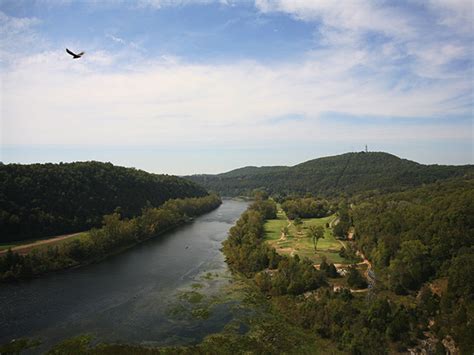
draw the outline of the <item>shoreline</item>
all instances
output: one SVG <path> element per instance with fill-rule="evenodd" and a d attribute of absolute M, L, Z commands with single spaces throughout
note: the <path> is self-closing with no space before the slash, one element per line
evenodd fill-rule
<path fill-rule="evenodd" d="M 152 236 L 142 240 L 135 240 L 131 243 L 115 249 L 99 257 L 90 258 L 80 262 L 74 262 L 66 266 L 42 272 L 26 277 L 17 277 L 13 279 L 3 278 L 5 279 L 0 279 L 0 284 L 13 284 L 20 283 L 41 278 L 51 274 L 62 272 L 83 267 L 89 265 L 98 263 L 112 256 L 118 255 L 138 245 L 161 236 L 178 228 L 194 221 L 196 217 L 199 217 L 215 210 L 222 204 L 222 200 L 218 205 L 214 206 L 209 210 L 197 216 L 189 217 L 185 216 L 183 221 L 168 227 L 158 232 Z M 20 257 L 28 257 L 28 254 L 22 255 L 12 250 L 13 255 L 16 255 Z M 6 253 L 0 256 L 0 258 L 6 258 L 9 248 Z M 85 233 L 91 232 L 89 230 Z"/>

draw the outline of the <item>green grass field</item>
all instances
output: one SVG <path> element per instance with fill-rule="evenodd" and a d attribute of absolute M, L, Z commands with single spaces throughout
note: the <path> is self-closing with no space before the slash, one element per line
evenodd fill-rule
<path fill-rule="evenodd" d="M 329 263 L 350 264 L 350 261 L 339 256 L 338 252 L 342 246 L 341 242 L 335 239 L 330 228 L 326 228 L 326 224 L 331 222 L 335 217 L 334 215 L 322 218 L 302 219 L 303 223 L 299 231 L 291 222 L 289 226 L 289 234 L 282 238 L 282 228 L 288 226 L 289 222 L 283 210 L 278 205 L 278 210 L 277 219 L 268 220 L 265 224 L 265 239 L 269 245 L 275 248 L 278 253 L 286 255 L 298 255 L 302 258 L 308 258 L 316 264 L 320 264 L 324 255 Z M 311 238 L 306 237 L 307 228 L 312 225 L 321 226 L 325 229 L 324 238 L 319 240 L 317 244 L 317 251 L 315 254 L 313 243 Z"/>
<path fill-rule="evenodd" d="M 277 214 L 277 219 L 268 220 L 265 224 L 265 230 L 266 236 L 265 236 L 267 240 L 276 240 L 280 239 L 281 235 L 281 231 L 283 227 L 287 226 L 289 222 L 286 217 L 286 215 L 283 210 L 282 211 L 279 207 Z"/>

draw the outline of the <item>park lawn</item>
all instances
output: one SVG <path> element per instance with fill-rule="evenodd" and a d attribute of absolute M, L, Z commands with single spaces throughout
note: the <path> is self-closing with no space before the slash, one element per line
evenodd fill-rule
<path fill-rule="evenodd" d="M 340 242 L 335 239 L 330 228 L 326 228 L 326 224 L 330 223 L 335 217 L 334 215 L 322 218 L 303 219 L 303 224 L 299 233 L 293 223 L 289 226 L 289 235 L 282 239 L 281 236 L 281 230 L 288 222 L 285 213 L 278 207 L 278 212 L 277 219 L 268 220 L 265 224 L 265 239 L 269 245 L 275 248 L 278 253 L 285 255 L 289 255 L 293 256 L 297 254 L 301 258 L 309 258 L 313 263 L 317 264 L 321 263 L 324 256 L 329 263 L 344 264 L 350 264 L 349 260 L 343 258 L 339 255 L 339 251 L 342 246 Z M 317 252 L 315 253 L 312 240 L 306 236 L 307 228 L 312 225 L 321 226 L 325 229 L 325 237 L 317 242 Z"/>
<path fill-rule="evenodd" d="M 273 219 L 272 220 L 268 220 L 265 224 L 264 228 L 265 230 L 265 238 L 269 240 L 279 240 L 281 236 L 282 232 L 281 233 L 282 228 L 289 224 L 287 220 Z"/>
<path fill-rule="evenodd" d="M 265 232 L 265 238 L 269 240 L 279 240 L 281 236 L 282 232 L 282 228 L 288 225 L 288 220 L 285 213 L 278 204 L 277 215 L 277 219 L 267 220 L 264 226 Z"/>

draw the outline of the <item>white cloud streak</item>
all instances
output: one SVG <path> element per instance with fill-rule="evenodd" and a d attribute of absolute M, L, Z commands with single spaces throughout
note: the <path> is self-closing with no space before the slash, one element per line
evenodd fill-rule
<path fill-rule="evenodd" d="M 469 0 L 447 0 L 413 1 L 410 5 L 416 8 L 403 7 L 395 2 L 391 4 L 370 0 L 338 1 L 314 0 L 256 0 L 255 5 L 262 13 L 283 12 L 301 20 L 317 24 L 320 43 L 337 51 L 342 47 L 354 52 L 365 50 L 374 60 L 381 59 L 386 63 L 398 59 L 411 60 L 413 74 L 429 78 L 442 78 L 455 75 L 447 72 L 445 65 L 455 60 L 473 61 L 474 52 L 472 44 L 474 40 L 473 29 L 474 18 L 473 11 L 473 2 Z M 383 35 L 382 44 L 374 46 L 374 42 L 366 39 L 366 36 Z M 372 46 L 369 54 L 368 45 Z M 465 72 L 456 74 L 464 76 Z"/>
<path fill-rule="evenodd" d="M 462 110 L 452 106 L 449 99 L 461 93 L 464 88 L 454 81 L 440 88 L 418 88 L 414 90 L 384 89 L 376 81 L 363 83 L 355 79 L 347 79 L 347 73 L 359 60 L 335 62 L 329 58 L 288 65 L 265 66 L 252 62 L 242 62 L 229 65 L 195 65 L 165 61 L 138 64 L 126 72 L 104 72 L 100 69 L 108 66 L 115 58 L 108 53 L 91 53 L 80 61 L 72 61 L 61 52 L 49 52 L 22 60 L 4 78 L 4 95 L 2 112 L 6 144 L 48 143 L 63 144 L 137 144 L 172 143 L 179 141 L 202 142 L 255 141 L 266 137 L 270 140 L 283 135 L 283 140 L 297 136 L 301 139 L 333 139 L 327 130 L 339 131 L 338 139 L 354 135 L 317 118 L 324 112 L 337 112 L 355 115 L 419 117 L 461 114 Z M 426 127 L 415 136 L 466 138 L 466 132 Z M 303 122 L 267 125 L 268 118 L 296 113 L 309 118 Z M 386 138 L 410 137 L 411 130 L 385 132 Z M 364 131 L 363 136 L 372 135 L 374 131 Z"/>
<path fill-rule="evenodd" d="M 465 116 L 472 112 L 472 78 L 443 68 L 452 61 L 468 58 L 472 53 L 465 42 L 446 38 L 436 42 L 432 36 L 423 37 L 424 30 L 410 15 L 402 16 L 399 9 L 379 7 L 368 1 L 341 2 L 311 1 L 259 1 L 255 5 L 263 12 L 281 11 L 303 20 L 324 24 L 318 28 L 324 40 L 324 46 L 308 52 L 305 58 L 296 62 L 266 65 L 249 60 L 220 64 L 192 64 L 172 55 L 149 61 L 137 55 L 132 63 L 123 66 L 123 52 L 89 51 L 81 60 L 73 61 L 61 51 L 42 51 L 9 59 L 10 65 L 2 71 L 2 135 L 4 144 L 96 144 L 113 145 L 165 144 L 178 146 L 184 143 L 201 144 L 254 144 L 258 142 L 290 141 L 361 140 L 376 137 L 381 140 L 420 139 L 472 139 L 472 133 L 464 127 L 446 122 L 442 124 L 356 126 L 357 122 L 342 124 L 320 118 L 328 112 L 357 116 L 413 118 Z M 26 42 L 36 34 L 30 30 L 36 25 L 35 19 L 13 19 L 4 16 L 0 19 L 5 33 L 13 33 L 2 53 L 13 53 L 15 39 Z M 436 17 L 441 26 L 454 26 L 453 21 L 465 23 L 460 6 L 449 6 L 446 15 Z M 363 35 L 373 31 L 392 38 L 374 48 L 368 48 L 363 41 Z M 306 118 L 297 122 L 287 121 L 269 123 L 271 118 L 295 114 Z M 410 75 L 398 75 L 398 59 L 415 58 L 404 68 Z M 157 7 L 168 5 L 169 1 L 145 1 L 144 5 Z M 447 3 L 433 2 L 432 9 L 445 8 Z M 110 36 L 117 43 L 122 38 Z"/>

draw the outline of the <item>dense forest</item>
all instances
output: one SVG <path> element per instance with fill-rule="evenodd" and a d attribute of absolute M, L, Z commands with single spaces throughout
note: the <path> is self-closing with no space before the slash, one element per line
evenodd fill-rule
<path fill-rule="evenodd" d="M 224 196 L 251 195 L 256 188 L 274 195 L 286 195 L 297 194 L 302 195 L 309 193 L 320 196 L 334 196 L 343 194 L 350 195 L 363 192 L 378 192 L 397 191 L 453 177 L 474 174 L 474 169 L 473 165 L 459 166 L 424 165 L 415 162 L 399 158 L 391 154 L 378 152 L 348 153 L 336 156 L 314 159 L 292 167 L 247 167 L 216 175 L 195 175 L 186 177 L 192 181 L 198 183 L 208 189 L 219 193 Z"/>
<path fill-rule="evenodd" d="M 355 354 L 385 354 L 393 352 L 405 352 L 424 343 L 423 347 L 433 353 L 441 354 L 458 349 L 461 354 L 470 354 L 474 348 L 474 238 L 474 179 L 457 178 L 396 193 L 383 194 L 375 197 L 341 201 L 337 208 L 339 217 L 344 226 L 342 234 L 346 234 L 349 227 L 356 230 L 355 244 L 372 262 L 377 281 L 367 294 L 355 294 L 345 288 L 334 290 L 328 286 L 327 278 L 338 277 L 333 266 L 323 261 L 318 272 L 308 260 L 302 260 L 296 255 L 292 257 L 281 256 L 263 242 L 263 223 L 266 218 L 275 218 L 273 213 L 262 214 L 260 204 L 269 205 L 272 201 L 256 201 L 242 216 L 230 232 L 223 249 L 231 269 L 244 275 L 272 300 L 272 304 L 292 323 L 313 331 L 321 337 L 334 341 L 340 350 Z M 366 288 L 367 282 L 355 268 L 350 268 L 346 283 L 352 288 Z M 312 203 L 302 203 L 303 199 L 289 200 L 304 210 Z"/>
<path fill-rule="evenodd" d="M 90 162 L 21 165 L 17 164 L 0 165 L 0 242 L 14 241 L 81 231 L 100 225 L 103 215 L 111 213 L 120 208 L 121 215 L 128 218 L 138 215 L 147 202 L 156 207 L 172 198 L 200 197 L 208 195 L 206 190 L 188 180 L 172 176 L 151 174 L 140 170 L 115 166 L 110 163 Z"/>
<path fill-rule="evenodd" d="M 468 353 L 474 349 L 474 179 L 455 179 L 399 193 L 388 194 L 362 201 L 353 208 L 352 216 L 357 235 L 357 243 L 371 261 L 389 289 L 399 295 L 415 294 L 421 300 L 439 285 L 437 292 L 431 311 L 434 323 L 433 329 L 441 340 L 447 334 L 455 339 L 463 353 Z"/>
<path fill-rule="evenodd" d="M 282 201 L 281 206 L 285 212 L 288 218 L 292 220 L 296 218 L 318 218 L 328 216 L 335 209 L 334 206 L 330 206 L 329 202 L 326 200 L 313 198 L 311 197 L 307 197 L 305 198 L 287 198 Z"/>
<path fill-rule="evenodd" d="M 9 250 L 5 255 L 0 257 L 0 281 L 12 281 L 30 278 L 45 273 L 99 260 L 146 240 L 157 236 L 186 222 L 191 218 L 213 210 L 221 204 L 220 198 L 216 195 L 209 195 L 201 198 L 170 199 L 157 209 L 149 205 L 143 208 L 141 214 L 134 218 L 126 219 L 118 211 L 103 217 L 103 226 L 92 230 L 84 237 L 65 242 L 59 245 L 34 250 L 26 255 L 20 255 Z"/>

